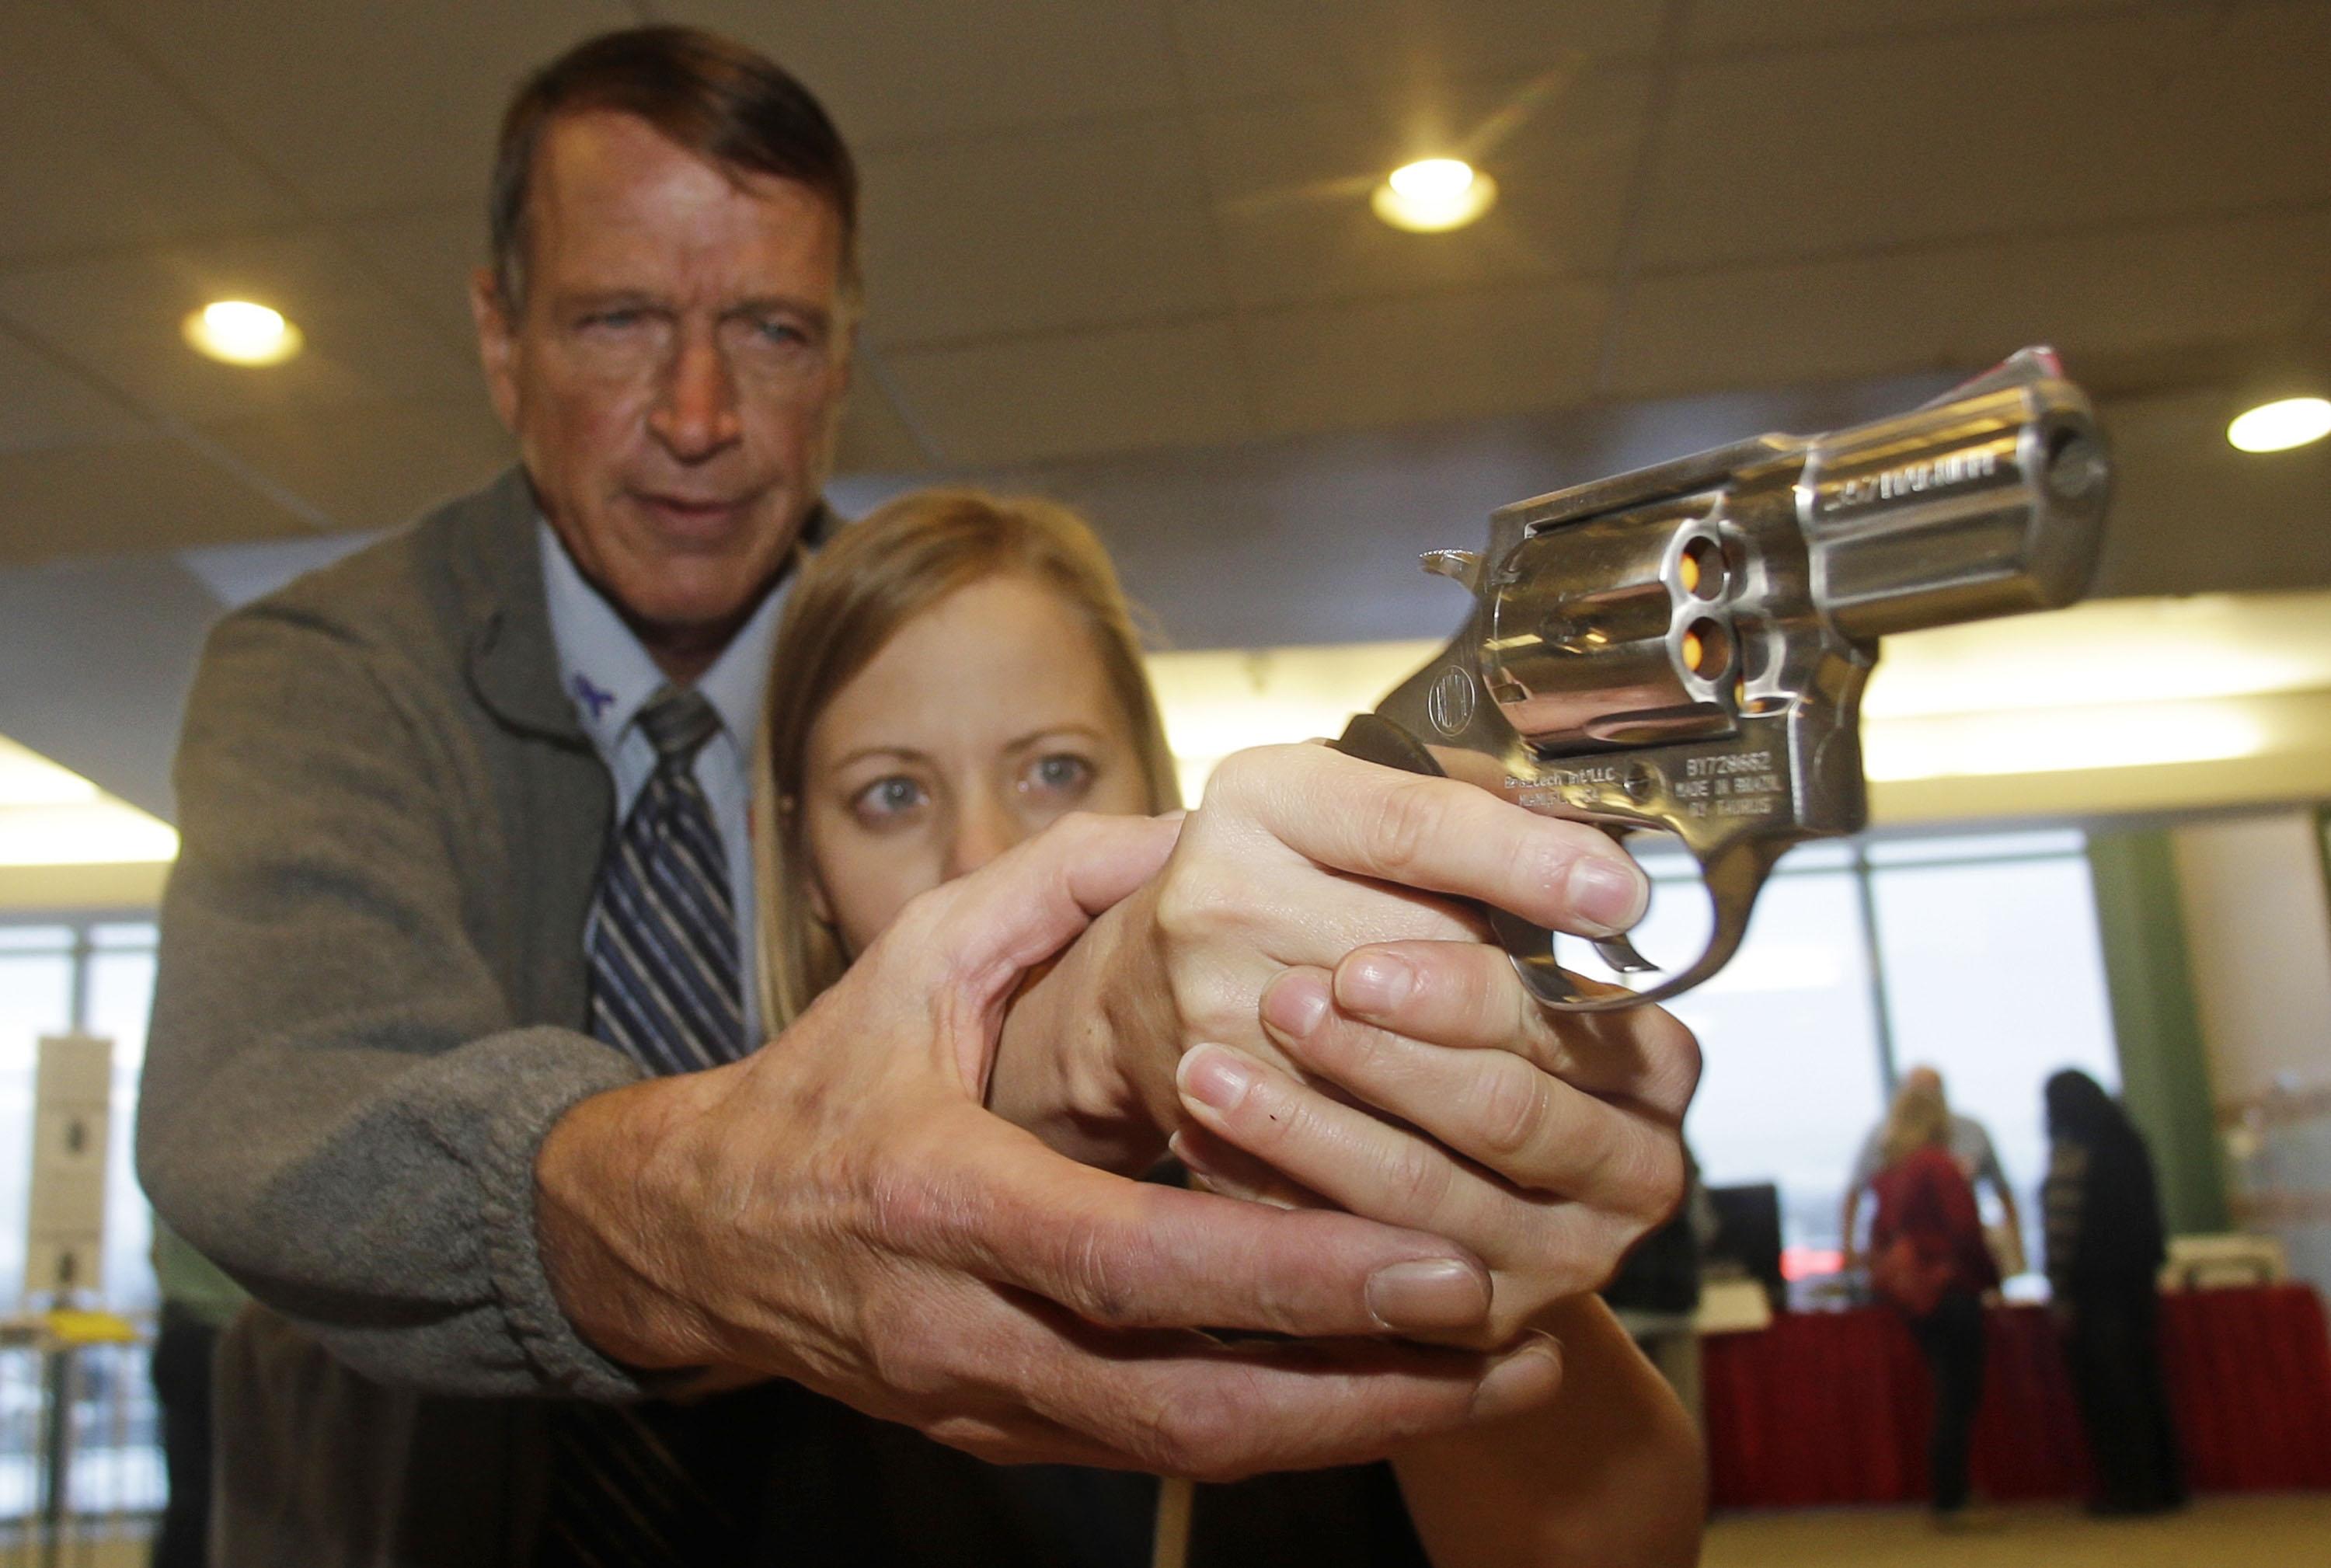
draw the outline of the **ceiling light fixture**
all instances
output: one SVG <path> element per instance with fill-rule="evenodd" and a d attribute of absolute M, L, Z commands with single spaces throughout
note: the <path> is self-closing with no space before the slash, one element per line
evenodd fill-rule
<path fill-rule="evenodd" d="M 2272 452 L 2305 445 L 2331 434 L 2331 401 L 2317 395 L 2284 398 L 2253 407 L 2234 419 L 2227 427 L 2227 439 L 2237 450 L 2252 453 Z"/>
<path fill-rule="evenodd" d="M 1371 205 L 1378 218 L 1394 227 L 1415 233 L 1440 233 L 1460 227 L 1478 219 L 1494 204 L 1498 188 L 1489 176 L 1456 158 L 1430 158 L 1408 164 L 1394 171 L 1372 194 Z"/>
<path fill-rule="evenodd" d="M 218 300 L 187 316 L 183 328 L 188 344 L 205 356 L 226 363 L 243 366 L 271 366 L 287 360 L 300 352 L 304 341 L 298 328 L 271 308 L 245 300 Z"/>

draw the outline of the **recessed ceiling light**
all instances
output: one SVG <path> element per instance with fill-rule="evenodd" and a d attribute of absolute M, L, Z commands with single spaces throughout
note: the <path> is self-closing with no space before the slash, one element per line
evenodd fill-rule
<path fill-rule="evenodd" d="M 1439 233 L 1460 227 L 1480 217 L 1496 200 L 1496 182 L 1460 159 L 1430 157 L 1395 169 L 1373 194 L 1370 204 L 1378 217 L 1392 226 L 1413 232 Z"/>
<path fill-rule="evenodd" d="M 2237 450 L 2255 453 L 2272 452 L 2307 444 L 2331 434 L 2331 401 L 2317 395 L 2287 398 L 2253 407 L 2232 421 L 2227 428 L 2227 438 Z"/>
<path fill-rule="evenodd" d="M 207 305 L 186 317 L 183 328 L 188 343 L 201 353 L 223 362 L 244 366 L 268 366 L 281 363 L 300 353 L 303 341 L 300 329 L 277 311 L 266 306 L 244 300 L 221 300 Z"/>

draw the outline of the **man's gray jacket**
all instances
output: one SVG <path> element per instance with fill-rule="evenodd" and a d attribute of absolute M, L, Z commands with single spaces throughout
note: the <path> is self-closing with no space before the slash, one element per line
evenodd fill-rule
<path fill-rule="evenodd" d="M 503 1563 L 524 1553 L 539 1504 L 538 1396 L 623 1399 L 643 1391 L 575 1335 L 556 1305 L 536 1246 L 531 1164 L 545 1132 L 576 1100 L 638 1077 L 630 1061 L 586 1035 L 582 929 L 611 819 L 612 785 L 559 687 L 528 487 L 516 470 L 376 546 L 226 617 L 211 635 L 190 701 L 176 770 L 182 848 L 164 903 L 159 974 L 137 1130 L 140 1176 L 161 1214 L 265 1304 L 239 1318 L 220 1354 L 221 1541 L 232 1563 Z"/>

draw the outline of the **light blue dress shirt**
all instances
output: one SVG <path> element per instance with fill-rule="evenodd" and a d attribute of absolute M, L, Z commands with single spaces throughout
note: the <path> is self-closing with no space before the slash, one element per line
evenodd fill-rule
<path fill-rule="evenodd" d="M 614 784 L 618 822 L 623 819 L 656 766 L 654 748 L 635 721 L 642 706 L 669 681 L 654 660 L 604 597 L 584 577 L 547 521 L 538 518 L 538 534 L 549 620 L 560 667 L 561 684 Z M 708 798 L 722 843 L 735 911 L 747 1039 L 759 1041 L 753 863 L 749 835 L 750 757 L 761 714 L 776 627 L 791 583 L 790 575 L 768 597 L 696 685 L 719 717 L 720 727 L 697 754 L 692 771 Z M 593 933 L 585 928 L 585 954 Z"/>

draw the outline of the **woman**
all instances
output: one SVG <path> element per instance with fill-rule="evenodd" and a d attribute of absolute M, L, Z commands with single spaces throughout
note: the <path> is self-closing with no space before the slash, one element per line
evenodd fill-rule
<path fill-rule="evenodd" d="M 1946 1525 L 1961 1517 L 1969 1497 L 1968 1461 L 1973 1423 L 1981 1395 L 1985 1354 L 1982 1297 L 2000 1285 L 1972 1188 L 1948 1149 L 1949 1113 L 1937 1082 L 1914 1076 L 1898 1091 L 1880 1138 L 1881 1167 L 1872 1184 L 1878 1200 L 1870 1234 L 1871 1279 L 1879 1293 L 1905 1313 L 1932 1373 L 1935 1411 L 1930 1443 L 1931 1504 L 1938 1522 Z"/>
<path fill-rule="evenodd" d="M 2146 1514 L 2180 1507 L 2185 1499 L 2179 1449 L 2158 1352 L 2156 1276 L 2165 1253 L 2156 1184 L 2145 1143 L 2124 1111 L 2090 1076 L 2075 1069 L 2052 1074 L 2043 1088 L 2051 1157 L 2042 1189 L 2047 1268 L 2056 1315 L 2063 1328 L 2071 1378 L 2097 1473 L 2098 1489 L 2090 1508 L 2104 1514 Z"/>
<path fill-rule="evenodd" d="M 971 870 L 1070 811 L 1157 813 L 1178 802 L 1172 764 L 1124 599 L 1102 549 L 1074 515 L 1046 502 L 942 491 L 911 496 L 878 510 L 830 544 L 796 586 L 774 655 L 787 679 L 775 682 L 762 745 L 760 870 L 766 1015 L 777 1025 L 799 1012 L 918 893 Z M 937 1531 L 945 1545 L 926 1560 L 1135 1563 L 1155 1559 L 1207 1564 L 1319 1560 L 1346 1564 L 1688 1562 L 1697 1554 L 1701 1498 L 1696 1441 L 1670 1395 L 1591 1297 L 1548 1315 L 1564 1350 L 1565 1389 L 1550 1410 L 1421 1444 L 1384 1466 L 1206 1487 L 1187 1516 L 1150 1480 L 1062 1468 L 993 1469 L 893 1428 L 835 1418 L 868 1455 L 854 1506 L 880 1516 L 887 1530 Z M 1286 1187 L 1230 1145 L 1187 1126 L 1174 1145 L 1219 1188 L 1243 1195 Z M 1008 1038 L 990 1100 L 1012 1096 Z M 892 1503 L 918 1498 L 909 1518 Z"/>

